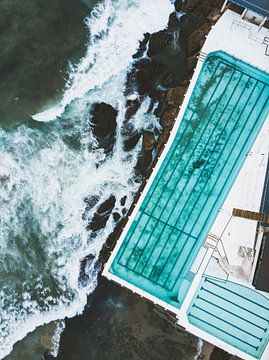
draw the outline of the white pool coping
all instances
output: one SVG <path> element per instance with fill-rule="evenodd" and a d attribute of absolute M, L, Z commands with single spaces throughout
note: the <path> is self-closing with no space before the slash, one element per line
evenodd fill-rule
<path fill-rule="evenodd" d="M 176 308 L 138 288 L 108 271 L 111 265 L 157 173 L 173 142 L 200 72 L 203 62 L 199 60 L 170 137 L 129 219 L 108 261 L 105 266 L 102 274 L 107 278 L 114 281 L 156 304 L 176 314 L 179 324 L 191 333 L 225 350 L 246 360 L 254 360 L 255 358 L 245 353 L 190 324 L 187 317 L 187 310 L 195 294 L 207 265 L 214 251 L 209 248 L 192 283 L 191 287 L 180 309 Z M 230 218 L 233 208 L 240 208 L 259 212 L 267 164 L 267 158 L 269 151 L 269 116 L 268 116 L 243 166 L 210 231 L 220 237 Z M 206 54 L 216 51 L 223 51 L 251 65 L 269 73 L 269 57 L 265 55 L 265 44 L 262 43 L 265 36 L 269 36 L 269 31 L 263 27 L 258 33 L 258 27 L 241 19 L 240 15 L 228 9 L 213 27 L 208 35 L 201 52 Z M 239 245 L 253 248 L 257 225 L 255 221 L 237 218 L 232 218 L 222 237 L 225 249 L 230 262 L 235 265 L 240 265 L 241 259 L 237 255 Z M 269 344 L 268 344 L 260 360 L 269 360 Z M 250 285 L 236 278 L 230 279 L 242 285 Z"/>

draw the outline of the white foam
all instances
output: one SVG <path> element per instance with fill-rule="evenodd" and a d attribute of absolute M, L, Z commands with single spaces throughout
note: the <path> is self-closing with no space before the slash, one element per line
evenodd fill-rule
<path fill-rule="evenodd" d="M 65 327 L 65 323 L 64 320 L 59 320 L 61 321 L 57 321 L 56 326 L 54 333 L 52 337 L 53 347 L 51 351 L 50 350 L 50 355 L 51 355 L 56 358 L 58 354 L 60 342 L 61 335 Z"/>
<path fill-rule="evenodd" d="M 161 29 L 166 25 L 172 6 L 165 0 L 132 1 L 128 0 L 108 0 L 96 7 L 87 23 L 91 37 L 86 55 L 70 75 L 70 81 L 61 103 L 47 112 L 34 116 L 36 120 L 49 121 L 62 114 L 60 121 L 32 129 L 24 125 L 12 130 L 0 130 L 0 206 L 1 210 L 0 223 L 0 287 L 0 359 L 10 353 L 14 344 L 39 325 L 81 313 L 87 301 L 87 297 L 96 287 L 98 270 L 94 265 L 104 242 L 115 225 L 111 216 L 105 227 L 93 240 L 86 230 L 87 219 L 91 219 L 98 205 L 112 194 L 116 197 L 116 210 L 121 211 L 120 199 L 127 194 L 127 208 L 130 204 L 138 185 L 133 182 L 133 171 L 140 145 L 127 155 L 122 149 L 122 140 L 119 129 L 124 117 L 124 106 L 125 100 L 123 96 L 124 83 L 131 58 L 144 32 L 152 32 Z M 88 152 L 89 146 L 93 140 L 88 124 L 89 102 L 106 101 L 119 109 L 117 138 L 112 157 L 101 163 L 105 155 L 99 150 Z M 157 126 L 156 117 L 145 114 L 149 104 L 145 100 L 133 121 L 137 128 L 153 127 Z M 90 279 L 86 287 L 78 286 L 80 259 L 91 253 L 96 257 L 86 272 Z M 72 131 L 81 136 L 81 150 L 68 146 L 64 137 L 69 134 L 63 123 Z M 99 196 L 99 202 L 86 214 L 86 220 L 81 220 L 85 208 L 84 198 L 90 195 Z"/>
<path fill-rule="evenodd" d="M 131 57 L 138 45 L 139 40 L 143 38 L 143 33 L 157 31 L 166 26 L 169 14 L 173 8 L 171 4 L 165 0 L 149 0 L 145 1 L 135 0 L 107 0 L 95 7 L 90 17 L 85 20 L 90 34 L 89 46 L 86 55 L 77 66 L 73 68 L 63 97 L 59 104 L 52 108 L 32 116 L 34 120 L 45 122 L 50 121 L 61 115 L 67 105 L 71 103 L 74 99 L 79 98 L 89 91 L 102 86 L 111 78 L 127 68 L 130 63 Z"/>

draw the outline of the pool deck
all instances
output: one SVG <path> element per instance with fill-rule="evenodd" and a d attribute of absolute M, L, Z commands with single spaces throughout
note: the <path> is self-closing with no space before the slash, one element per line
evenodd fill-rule
<path fill-rule="evenodd" d="M 207 279 L 206 285 L 212 286 L 212 280 L 224 282 L 227 289 L 223 290 L 223 286 L 219 286 L 222 292 L 232 292 L 232 288 L 244 289 L 243 294 L 253 294 L 253 303 L 260 303 L 261 295 L 265 305 L 264 319 L 268 318 L 269 304 L 269 294 L 258 292 L 253 289 L 250 281 L 254 271 L 248 273 L 248 263 L 244 264 L 245 268 L 242 276 L 242 256 L 238 255 L 239 246 L 254 249 L 257 225 L 256 221 L 239 218 L 231 216 L 234 207 L 259 212 L 261 200 L 269 150 L 269 116 L 268 116 L 251 149 L 246 155 L 245 161 L 238 175 L 209 232 L 212 236 L 208 243 L 202 246 L 192 266 L 192 273 L 195 274 L 190 288 L 180 307 L 151 294 L 134 285 L 124 278 L 111 273 L 111 267 L 132 224 L 153 182 L 154 178 L 161 166 L 173 143 L 197 80 L 203 65 L 204 55 L 217 51 L 223 51 L 257 68 L 269 73 L 269 57 L 265 55 L 265 46 L 262 39 L 268 35 L 268 30 L 263 28 L 257 33 L 257 26 L 242 20 L 239 15 L 231 11 L 227 10 L 210 32 L 204 45 L 194 74 L 177 119 L 176 123 L 166 147 L 149 180 L 113 252 L 104 268 L 103 275 L 125 287 L 176 314 L 179 324 L 188 331 L 225 350 L 246 360 L 260 359 L 269 360 L 268 328 L 263 319 L 257 319 L 253 317 L 253 323 L 244 319 L 244 315 L 249 316 L 253 304 L 248 304 L 243 300 L 237 317 L 229 310 L 229 321 L 225 320 L 223 326 L 223 318 L 227 316 L 227 307 L 223 302 L 229 300 L 229 306 L 234 307 L 229 298 L 225 299 L 223 293 L 218 294 L 218 302 L 224 304 L 222 309 L 220 305 L 215 308 L 208 297 L 204 297 L 205 291 L 209 294 L 211 290 L 200 285 Z M 196 314 L 205 320 L 201 323 L 194 321 Z M 218 262 L 218 257 L 228 260 L 220 266 Z M 201 306 L 207 301 L 207 308 Z M 213 249 L 212 243 L 218 246 Z M 134 261 L 130 257 L 126 260 Z M 244 299 L 244 295 L 239 298 Z"/>

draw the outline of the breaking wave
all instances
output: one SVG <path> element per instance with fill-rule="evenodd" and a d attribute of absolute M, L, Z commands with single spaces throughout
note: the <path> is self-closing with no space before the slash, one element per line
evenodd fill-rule
<path fill-rule="evenodd" d="M 73 316 L 82 311 L 87 301 L 87 296 L 96 288 L 98 268 L 96 264 L 101 247 L 116 224 L 111 216 L 105 227 L 93 238 L 86 229 L 87 223 L 92 217 L 99 205 L 112 195 L 116 198 L 115 209 L 120 213 L 122 209 L 120 198 L 127 196 L 126 208 L 130 205 L 138 185 L 134 180 L 133 171 L 140 145 L 126 155 L 122 148 L 122 138 L 119 130 L 111 157 L 107 157 L 100 149 L 90 150 L 95 140 L 89 126 L 89 113 L 93 103 L 104 101 L 118 109 L 117 130 L 121 126 L 124 116 L 125 99 L 123 93 L 126 74 L 131 62 L 131 56 L 135 51 L 144 32 L 153 32 L 165 27 L 172 5 L 164 0 L 107 0 L 98 4 L 86 22 L 89 32 L 88 50 L 86 55 L 77 66 L 73 67 L 62 101 L 56 106 L 32 117 L 40 122 L 33 121 L 8 129 L 0 129 L 0 210 L 0 359 L 10 353 L 14 344 L 39 325 L 55 320 Z M 142 121 L 148 108 L 147 98 L 137 113 L 133 123 L 138 127 L 148 127 L 157 122 L 153 115 L 146 122 Z M 94 259 L 86 269 L 89 280 L 85 286 L 79 286 L 80 260 L 91 253 Z M 85 200 L 89 195 L 97 197 L 98 203 L 85 215 Z"/>

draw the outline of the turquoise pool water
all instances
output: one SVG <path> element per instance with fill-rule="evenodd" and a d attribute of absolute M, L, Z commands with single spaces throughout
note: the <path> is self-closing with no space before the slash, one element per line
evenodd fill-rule
<path fill-rule="evenodd" d="M 260 358 L 269 339 L 269 299 L 254 290 L 234 283 L 229 281 L 220 281 L 204 277 L 188 311 L 188 318 L 190 323 L 211 334 L 216 337 L 256 358 Z"/>
<path fill-rule="evenodd" d="M 179 308 L 192 281 L 193 277 L 189 270 L 217 215 L 252 145 L 264 122 L 269 110 L 269 75 L 250 66 L 222 52 L 208 54 L 205 61 L 174 140 L 130 228 L 109 270 L 112 273 L 154 296 Z"/>

